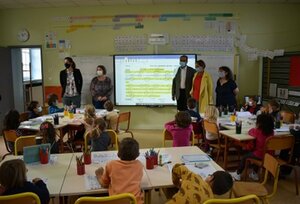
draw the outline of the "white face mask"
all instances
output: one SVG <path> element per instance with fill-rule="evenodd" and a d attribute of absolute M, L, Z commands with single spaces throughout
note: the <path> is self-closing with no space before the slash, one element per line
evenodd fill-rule
<path fill-rule="evenodd" d="M 42 107 L 40 106 L 37 108 L 38 112 L 42 112 Z"/>
<path fill-rule="evenodd" d="M 96 72 L 97 76 L 102 76 L 103 75 L 103 71 L 99 70 Z"/>
<path fill-rule="evenodd" d="M 204 68 L 203 70 L 203 67 L 200 66 L 195 68 L 197 72 L 203 72 Z"/>
<path fill-rule="evenodd" d="M 253 102 L 251 101 L 249 101 L 249 106 L 252 106 L 253 104 Z"/>

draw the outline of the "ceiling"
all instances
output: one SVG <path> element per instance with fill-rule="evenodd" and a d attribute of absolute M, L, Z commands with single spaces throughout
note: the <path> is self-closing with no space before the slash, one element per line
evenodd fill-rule
<path fill-rule="evenodd" d="M 232 4 L 267 3 L 273 3 L 271 4 L 277 3 L 281 4 L 288 3 L 295 3 L 299 4 L 300 0 L 0 0 L 0 9 L 24 8 L 46 8 L 69 7 L 74 7 L 95 6 L 99 6 L 122 5 L 149 5 L 172 4 L 186 4 L 201 3 L 205 4 L 224 3 Z"/>

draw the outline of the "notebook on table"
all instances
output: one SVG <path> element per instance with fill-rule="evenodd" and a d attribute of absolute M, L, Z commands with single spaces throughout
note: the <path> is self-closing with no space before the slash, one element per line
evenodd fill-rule
<path fill-rule="evenodd" d="M 51 144 L 49 143 L 45 143 L 47 144 L 41 144 L 37 145 L 29 146 L 23 148 L 23 156 L 24 162 L 28 164 L 29 163 L 38 162 L 40 161 L 40 157 L 39 155 L 40 149 L 44 149 L 44 150 L 48 149 L 48 161 L 50 157 L 50 152 Z"/>

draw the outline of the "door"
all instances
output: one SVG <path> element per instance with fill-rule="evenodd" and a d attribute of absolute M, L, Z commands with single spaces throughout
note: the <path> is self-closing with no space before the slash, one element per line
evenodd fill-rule
<path fill-rule="evenodd" d="M 0 72 L 1 70 L 0 79 L 0 129 L 2 132 L 3 126 L 3 120 L 5 116 L 5 115 L 9 110 L 13 108 L 14 103 L 13 92 L 12 74 L 11 65 L 11 58 L 10 49 L 8 48 L 1 48 L 0 46 Z M 0 135 L 2 135 L 1 131 Z"/>

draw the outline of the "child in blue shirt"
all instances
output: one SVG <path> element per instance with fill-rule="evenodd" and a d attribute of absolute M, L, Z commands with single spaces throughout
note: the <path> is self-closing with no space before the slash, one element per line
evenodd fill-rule
<path fill-rule="evenodd" d="M 60 108 L 56 105 L 58 105 L 58 96 L 55 94 L 50 94 L 49 96 L 48 103 L 49 107 L 48 108 L 48 113 L 51 114 L 61 112 L 65 111 L 64 110 L 64 108 Z"/>

